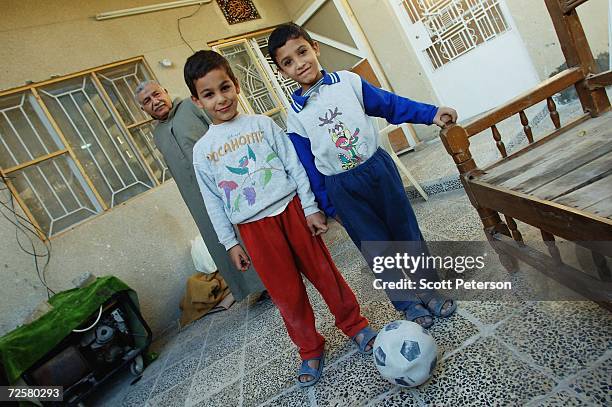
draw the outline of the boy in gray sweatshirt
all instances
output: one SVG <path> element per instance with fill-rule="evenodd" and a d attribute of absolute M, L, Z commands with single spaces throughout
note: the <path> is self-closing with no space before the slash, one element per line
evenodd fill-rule
<path fill-rule="evenodd" d="M 268 116 L 239 114 L 237 109 L 240 86 L 227 61 L 214 51 L 198 51 L 187 60 L 184 70 L 185 81 L 191 92 L 194 103 L 206 110 L 213 123 L 206 135 L 197 142 L 193 150 L 194 169 L 209 215 L 220 241 L 225 247 L 236 269 L 246 270 L 251 261 L 283 318 L 289 335 L 298 348 L 303 361 L 298 374 L 298 383 L 302 386 L 312 386 L 320 378 L 323 366 L 324 338 L 316 331 L 314 315 L 300 274 L 305 275 L 320 293 L 335 317 L 337 327 L 356 342 L 361 352 L 370 353 L 376 332 L 369 328 L 367 319 L 362 316 L 354 294 L 337 269 L 324 243 L 319 235 L 327 230 L 324 215 L 320 212 L 310 187 L 308 178 L 287 135 Z M 251 259 L 237 240 L 233 225 L 237 225 Z"/>

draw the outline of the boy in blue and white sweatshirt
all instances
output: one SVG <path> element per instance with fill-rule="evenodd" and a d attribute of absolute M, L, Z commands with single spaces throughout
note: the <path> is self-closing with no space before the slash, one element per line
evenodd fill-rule
<path fill-rule="evenodd" d="M 184 68 L 185 81 L 191 92 L 194 103 L 207 112 L 213 123 L 206 134 L 195 145 L 193 151 L 193 164 L 208 213 L 220 241 L 225 247 L 236 268 L 245 271 L 250 263 L 249 257 L 237 240 L 233 225 L 237 226 L 257 272 L 282 316 L 289 335 L 298 348 L 303 361 L 298 374 L 299 386 L 311 386 L 320 378 L 324 362 L 324 339 L 316 330 L 314 316 L 301 275 L 305 275 L 320 293 L 335 317 L 336 326 L 353 339 L 362 353 L 371 353 L 376 332 L 369 327 L 367 319 L 362 316 L 355 296 L 336 267 L 319 234 L 326 231 L 325 216 L 319 211 L 306 174 L 287 135 L 268 116 L 239 114 L 237 109 L 240 86 L 227 61 L 214 51 L 199 51 L 188 58 Z"/>
<path fill-rule="evenodd" d="M 339 219 L 356 245 L 360 248 L 371 268 L 375 257 L 385 253 L 366 248 L 363 242 L 385 242 L 402 241 L 419 243 L 410 245 L 416 256 L 428 251 L 415 216 L 404 190 L 400 175 L 390 156 L 379 145 L 377 128 L 371 116 L 381 117 L 393 124 L 405 123 L 436 124 L 443 127 L 447 121 L 456 121 L 457 115 L 454 109 L 429 105 L 413 101 L 375 87 L 355 74 L 347 71 L 329 73 L 319 70 L 319 45 L 298 25 L 291 23 L 278 26 L 269 37 L 268 50 L 273 60 L 283 74 L 298 82 L 302 86 L 292 94 L 292 108 L 288 120 L 288 134 L 306 170 L 319 205 L 328 216 Z M 454 301 L 442 297 L 434 291 L 418 292 L 402 292 L 400 301 L 397 292 L 387 292 L 395 308 L 404 312 L 407 319 L 428 327 L 433 324 L 432 315 L 448 317 L 457 309 Z M 436 280 L 435 269 L 418 269 L 412 277 Z M 401 270 L 395 270 L 395 276 L 401 276 Z"/>

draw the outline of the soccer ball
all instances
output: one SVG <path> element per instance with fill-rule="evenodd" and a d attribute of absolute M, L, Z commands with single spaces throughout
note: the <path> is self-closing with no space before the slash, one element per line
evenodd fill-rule
<path fill-rule="evenodd" d="M 381 375 L 390 382 L 405 387 L 415 387 L 425 382 L 430 376 L 437 363 L 437 345 L 428 331 L 415 322 L 402 320 L 389 323 L 379 332 L 374 342 L 373 355 L 375 364 Z"/>

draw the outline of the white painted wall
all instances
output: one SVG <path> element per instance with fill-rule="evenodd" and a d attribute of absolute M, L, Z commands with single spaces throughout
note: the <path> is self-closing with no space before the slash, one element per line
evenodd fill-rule
<path fill-rule="evenodd" d="M 461 118 L 465 119 L 481 113 L 504 103 L 536 85 L 539 81 L 530 59 L 520 38 L 512 32 L 507 32 L 494 40 L 484 44 L 435 71 L 429 72 L 429 78 L 441 104 L 456 108 Z"/>

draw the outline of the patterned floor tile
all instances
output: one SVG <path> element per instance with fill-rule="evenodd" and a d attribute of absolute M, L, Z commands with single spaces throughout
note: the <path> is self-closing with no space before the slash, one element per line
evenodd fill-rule
<path fill-rule="evenodd" d="M 181 338 L 177 338 L 177 339 L 174 343 L 173 348 L 171 353 L 168 357 L 168 361 L 166 362 L 166 366 L 171 366 L 183 359 L 187 357 L 199 357 L 204 346 L 206 341 L 206 336 L 197 335 L 191 338 L 188 337 L 184 338 L 185 342 L 181 342 Z"/>
<path fill-rule="evenodd" d="M 429 242 L 430 241 L 447 241 L 448 239 L 447 237 L 441 236 L 441 235 L 437 233 L 421 227 L 421 231 L 423 235 L 424 240 Z"/>
<path fill-rule="evenodd" d="M 187 398 L 192 380 L 189 378 L 181 383 L 158 395 L 149 399 L 147 403 L 149 407 L 183 407 Z"/>
<path fill-rule="evenodd" d="M 245 330 L 243 325 L 234 331 L 228 333 L 224 336 L 217 338 L 207 340 L 206 346 L 204 349 L 203 354 L 206 359 L 206 365 L 211 364 L 238 350 L 241 350 L 245 343 L 246 330 Z"/>
<path fill-rule="evenodd" d="M 274 307 L 265 312 L 261 313 L 257 318 L 249 319 L 248 323 L 248 327 L 246 337 L 247 342 L 251 341 L 259 336 L 263 334 L 267 331 L 275 329 L 277 327 L 284 327 L 283 321 L 279 311 L 276 307 Z"/>
<path fill-rule="evenodd" d="M 355 245 L 349 240 L 341 253 L 334 257 L 334 262 L 339 271 L 346 277 L 348 275 L 350 276 L 352 272 L 355 268 L 360 268 L 366 266 L 367 264 L 365 260 Z"/>
<path fill-rule="evenodd" d="M 570 383 L 570 388 L 582 395 L 594 405 L 601 406 L 612 406 L 612 358 L 608 358 L 604 363 L 594 368 L 589 369 L 586 373 L 582 374 L 576 379 Z"/>
<path fill-rule="evenodd" d="M 555 376 L 562 378 L 575 373 L 589 366 L 607 351 L 612 348 L 612 314 L 591 302 L 537 302 L 526 308 L 501 325 L 497 330 L 496 335 L 529 357 L 540 366 L 547 368 Z"/>
<path fill-rule="evenodd" d="M 366 265 L 359 270 L 351 280 L 349 280 L 349 284 L 353 289 L 358 301 L 362 307 L 371 302 L 382 301 L 389 302 L 388 298 L 384 290 L 374 289 L 373 284 L 375 277 L 371 270 Z"/>
<path fill-rule="evenodd" d="M 263 403 L 296 383 L 296 375 L 300 364 L 300 360 L 297 351 L 291 350 L 257 369 L 251 371 L 245 376 L 243 394 L 244 395 L 243 406 L 246 407 L 255 406 Z"/>
<path fill-rule="evenodd" d="M 195 403 L 195 407 L 238 407 L 240 404 L 240 397 L 242 382 L 242 380 L 239 380 L 224 388 L 220 391 L 205 399 L 196 404 Z"/>
<path fill-rule="evenodd" d="M 339 358 L 357 349 L 353 341 L 349 338 L 333 324 L 333 321 L 329 321 L 320 331 L 325 340 L 325 364 L 330 365 L 336 361 Z"/>
<path fill-rule="evenodd" d="M 248 314 L 247 318 L 249 322 L 250 321 L 258 317 L 262 314 L 277 308 L 271 299 L 266 300 L 250 303 L 248 307 Z"/>
<path fill-rule="evenodd" d="M 206 336 L 207 332 L 211 325 L 215 314 L 210 315 L 206 315 L 199 319 L 189 324 L 182 328 L 178 334 L 179 337 L 182 337 L 182 340 L 188 339 L 198 336 Z"/>
<path fill-rule="evenodd" d="M 464 240 L 481 241 L 486 240 L 483 230 L 482 224 L 476 210 L 471 204 L 467 196 L 463 190 L 458 190 L 433 196 L 428 202 L 414 202 L 413 207 L 420 227 L 431 233 L 442 236 L 446 240 L 459 241 Z"/>
<path fill-rule="evenodd" d="M 469 338 L 479 333 L 478 328 L 465 318 L 455 312 L 451 317 L 445 318 L 434 318 L 434 325 L 428 329 L 429 331 L 434 338 L 438 347 L 438 354 L 440 359 L 445 354 L 453 351 L 458 348 Z"/>
<path fill-rule="evenodd" d="M 526 302 L 514 302 L 492 301 L 459 301 L 459 307 L 473 316 L 484 325 L 494 324 L 510 317 L 514 313 L 526 306 Z"/>
<path fill-rule="evenodd" d="M 165 360 L 159 356 L 158 359 L 155 360 L 144 369 L 142 377 L 142 380 L 147 381 L 155 378 L 161 373 Z"/>
<path fill-rule="evenodd" d="M 241 377 L 243 369 L 243 350 L 238 350 L 211 364 L 207 364 L 205 368 L 200 370 L 194 375 L 188 400 L 190 404 L 197 403 L 222 389 L 230 383 Z"/>
<path fill-rule="evenodd" d="M 247 307 L 246 305 L 238 305 L 236 304 L 228 310 L 215 314 L 215 318 L 210 328 L 208 336 L 211 338 L 215 339 L 221 336 L 226 335 L 239 329 L 246 323 Z"/>
<path fill-rule="evenodd" d="M 331 368 L 324 370 L 323 375 L 315 387 L 316 400 L 318 407 L 333 406 L 353 406 L 362 405 L 378 395 L 391 389 L 394 386 L 380 376 L 374 365 L 371 355 L 363 355 L 358 353 L 354 353 Z"/>
<path fill-rule="evenodd" d="M 154 397 L 162 393 L 178 384 L 183 382 L 192 376 L 195 372 L 199 363 L 199 355 L 195 357 L 188 357 L 178 362 L 172 366 L 166 367 L 157 380 L 157 382 L 151 393 L 151 397 Z"/>
<path fill-rule="evenodd" d="M 370 404 L 367 406 L 374 407 L 419 407 L 420 403 L 414 394 L 414 390 L 399 389 L 395 391 L 392 391 L 389 395 Z"/>
<path fill-rule="evenodd" d="M 450 406 L 487 405 L 521 406 L 536 396 L 550 392 L 555 384 L 553 380 L 543 375 L 516 358 L 501 344 L 492 338 L 485 338 L 461 350 L 438 364 L 431 379 L 416 389 L 426 404 Z"/>
<path fill-rule="evenodd" d="M 245 368 L 247 372 L 257 368 L 268 361 L 290 350 L 296 350 L 295 346 L 289 337 L 283 324 L 281 327 L 273 326 L 260 331 L 261 335 L 252 341 L 246 344 L 245 355 Z"/>
<path fill-rule="evenodd" d="M 543 407 L 584 407 L 592 405 L 583 401 L 575 396 L 566 391 L 560 391 L 545 399 L 534 404 L 538 406 Z"/>
<path fill-rule="evenodd" d="M 296 387 L 291 390 L 277 398 L 273 400 L 269 401 L 268 406 L 281 407 L 294 407 L 301 406 L 305 407 L 310 405 L 308 394 L 308 390 L 305 388 Z"/>
<path fill-rule="evenodd" d="M 402 314 L 394 308 L 392 304 L 388 301 L 372 301 L 362 308 L 362 313 L 369 321 L 372 328 L 379 330 L 387 324 L 396 320 L 403 320 L 404 318 Z"/>
<path fill-rule="evenodd" d="M 142 407 L 148 399 L 151 394 L 151 392 L 157 378 L 144 382 L 141 379 L 141 381 L 131 386 L 129 386 L 129 382 L 126 383 L 129 387 L 126 393 L 123 397 L 121 401 L 121 407 Z"/>

